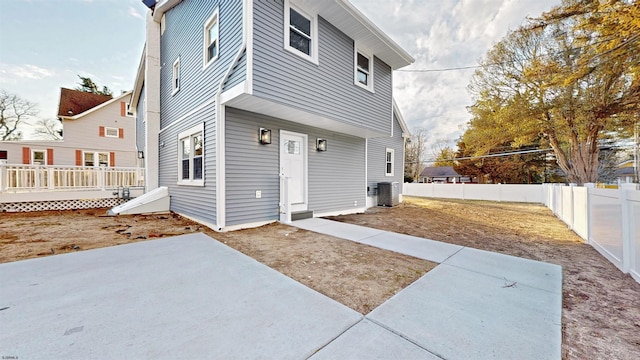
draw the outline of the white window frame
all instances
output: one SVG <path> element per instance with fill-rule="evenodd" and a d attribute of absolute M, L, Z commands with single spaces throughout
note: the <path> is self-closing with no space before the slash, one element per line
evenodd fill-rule
<path fill-rule="evenodd" d="M 207 67 L 214 62 L 219 58 L 220 50 L 220 29 L 219 12 L 219 8 L 216 8 L 212 15 L 206 21 L 203 26 L 203 69 Z M 217 36 L 215 40 L 217 49 L 216 54 L 212 59 L 208 59 L 208 48 L 211 43 L 211 39 L 209 37 L 209 30 L 216 23 L 218 28 Z"/>
<path fill-rule="evenodd" d="M 99 167 L 100 165 L 99 160 L 100 154 L 106 154 L 106 163 L 103 167 L 109 167 L 111 162 L 110 159 L 110 153 L 108 152 L 83 151 L 82 158 L 82 166 L 89 167 Z M 92 154 L 93 158 L 93 164 L 91 165 L 86 165 L 86 154 Z"/>
<path fill-rule="evenodd" d="M 119 138 L 119 128 L 109 127 L 104 127 L 104 133 L 105 137 L 118 138 Z M 111 134 L 110 136 L 109 131 L 115 132 L 115 135 Z"/>
<path fill-rule="evenodd" d="M 205 154 L 204 149 L 205 145 L 204 128 L 204 122 L 178 134 L 177 141 L 178 174 L 177 185 L 195 186 L 204 186 L 205 172 Z M 182 157 L 183 153 L 181 148 L 182 140 L 188 138 L 191 140 L 196 134 L 201 134 L 202 138 L 202 146 L 203 150 L 202 159 L 202 179 L 193 179 L 194 172 L 193 165 L 193 148 L 190 152 L 189 167 L 189 179 L 182 179 Z M 193 146 L 192 141 L 189 146 Z"/>
<path fill-rule="evenodd" d="M 386 148 L 385 155 L 385 176 L 394 176 L 395 158 L 395 150 L 390 148 Z M 388 164 L 391 164 L 391 172 L 387 172 L 388 166 Z M 391 155 L 390 159 L 392 160 L 388 161 L 387 159 L 389 154 Z"/>
<path fill-rule="evenodd" d="M 179 57 L 174 61 L 172 69 L 172 95 L 175 95 L 180 89 L 181 80 L 180 71 L 181 71 L 180 66 L 180 57 Z"/>
<path fill-rule="evenodd" d="M 354 46 L 354 84 L 372 92 L 374 92 L 374 57 L 368 52 L 358 48 L 357 46 Z M 367 77 L 367 85 L 361 83 L 358 79 L 358 72 L 360 68 L 358 65 L 358 54 L 359 54 L 365 57 L 369 60 L 369 67 L 366 71 Z"/>
<path fill-rule="evenodd" d="M 47 165 L 47 152 L 46 150 L 32 149 L 31 152 L 31 163 L 32 165 L 36 165 L 35 160 L 35 153 L 43 153 L 43 163 L 38 165 Z"/>
<path fill-rule="evenodd" d="M 292 53 L 317 65 L 318 65 L 318 27 L 317 14 L 312 14 L 291 3 L 291 0 L 284 0 L 284 49 Z M 310 20 L 310 50 L 311 54 L 309 56 L 296 48 L 290 46 L 290 9 L 292 9 L 300 14 Z"/>

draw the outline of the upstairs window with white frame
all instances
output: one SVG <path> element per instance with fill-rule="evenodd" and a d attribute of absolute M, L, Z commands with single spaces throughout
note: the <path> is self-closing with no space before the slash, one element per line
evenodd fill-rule
<path fill-rule="evenodd" d="M 180 73 L 180 59 L 179 57 L 174 61 L 173 65 L 172 82 L 172 94 L 174 94 L 178 92 L 180 88 L 181 78 L 180 79 L 181 74 Z"/>
<path fill-rule="evenodd" d="M 193 128 L 179 134 L 178 138 L 179 154 L 179 159 L 178 184 L 183 185 L 203 186 L 204 182 L 203 178 L 204 152 L 203 123 Z"/>
<path fill-rule="evenodd" d="M 386 151 L 385 173 L 386 176 L 394 176 L 394 149 L 387 148 Z"/>
<path fill-rule="evenodd" d="M 355 79 L 354 77 L 355 84 L 365 88 L 373 92 L 373 57 L 355 48 L 355 56 L 354 67 Z"/>
<path fill-rule="evenodd" d="M 285 0 L 285 49 L 289 50 L 298 55 L 317 64 L 318 62 L 318 47 L 317 24 L 317 17 L 306 14 L 305 12 L 291 5 L 289 1 Z"/>
<path fill-rule="evenodd" d="M 219 54 L 219 12 L 217 8 L 209 19 L 205 22 L 204 27 L 204 67 L 208 66 L 211 63 L 217 59 Z"/>
<path fill-rule="evenodd" d="M 119 128 L 105 127 L 104 129 L 104 133 L 105 137 L 111 137 L 118 138 L 119 136 Z"/>

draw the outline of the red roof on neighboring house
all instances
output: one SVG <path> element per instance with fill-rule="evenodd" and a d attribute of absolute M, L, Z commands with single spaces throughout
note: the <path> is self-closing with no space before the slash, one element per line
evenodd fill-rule
<path fill-rule="evenodd" d="M 112 96 L 101 95 L 92 93 L 69 89 L 65 88 L 61 88 L 58 116 L 72 116 L 80 114 L 92 108 L 112 99 Z"/>

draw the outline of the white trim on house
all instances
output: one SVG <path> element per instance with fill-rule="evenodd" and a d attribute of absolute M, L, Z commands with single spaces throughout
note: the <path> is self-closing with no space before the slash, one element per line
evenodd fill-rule
<path fill-rule="evenodd" d="M 290 0 L 284 0 L 284 49 L 296 55 L 317 65 L 319 64 L 318 49 L 318 19 L 317 14 L 313 13 L 298 5 Z M 290 45 L 290 32 L 292 28 L 290 22 L 290 10 L 293 9 L 293 10 L 310 21 L 310 34 L 305 34 L 293 28 L 293 30 L 299 33 L 304 37 L 308 37 L 310 42 L 309 50 L 311 54 L 307 54 Z"/>
<path fill-rule="evenodd" d="M 119 136 L 119 128 L 109 127 L 104 127 L 104 136 L 107 137 L 114 138 L 118 138 Z"/>
<path fill-rule="evenodd" d="M 178 174 L 177 185 L 184 186 L 182 185 L 191 186 L 204 186 L 205 176 L 205 152 L 204 123 L 201 123 L 193 127 L 178 134 L 177 138 L 178 170 Z M 194 176 L 195 172 L 194 161 L 194 153 L 195 147 L 192 138 L 199 133 L 202 140 L 201 171 L 202 175 L 202 179 L 195 179 Z M 190 152 L 189 155 L 189 179 L 185 179 L 182 177 L 183 171 L 183 154 L 181 145 L 183 139 L 189 139 Z"/>
<path fill-rule="evenodd" d="M 180 66 L 180 57 L 178 57 L 174 62 L 172 68 L 172 96 L 176 94 L 180 89 L 180 85 L 181 81 L 180 74 L 181 71 Z"/>
<path fill-rule="evenodd" d="M 354 42 L 354 84 L 373 93 L 374 93 L 374 56 L 369 52 L 357 46 L 357 42 Z M 368 69 L 361 68 L 358 63 L 358 56 L 359 54 L 368 59 Z M 367 84 L 364 84 L 358 80 L 358 72 L 363 72 L 367 77 Z"/>
<path fill-rule="evenodd" d="M 387 64 L 394 70 L 410 65 L 415 59 L 373 23 L 347 0 L 295 0 L 295 4 L 311 13 L 321 16 L 351 38 L 359 41 L 361 45 L 368 49 Z M 163 14 L 181 2 L 181 0 L 160 0 L 156 5 L 152 15 L 155 21 L 160 22 Z"/>
<path fill-rule="evenodd" d="M 253 0 L 244 0 L 243 17 L 244 24 L 243 31 L 243 40 L 246 45 L 245 49 L 246 53 L 245 82 L 245 92 L 251 96 L 253 93 L 253 80 L 254 40 L 254 29 L 253 25 L 254 21 L 253 10 Z"/>
<path fill-rule="evenodd" d="M 44 150 L 38 149 L 31 149 L 31 155 L 30 164 L 35 165 L 36 165 L 35 160 L 35 154 L 36 152 L 40 153 L 44 153 L 43 154 L 42 164 L 37 164 L 40 165 L 47 165 L 47 151 L 45 148 Z"/>
<path fill-rule="evenodd" d="M 220 44 L 220 26 L 219 9 L 217 6 L 216 8 L 210 17 L 206 21 L 203 26 L 203 70 L 207 68 L 219 58 Z M 213 26 L 217 27 L 215 42 L 216 51 L 214 56 L 209 59 L 209 46 L 212 42 L 210 38 L 210 30 Z"/>
<path fill-rule="evenodd" d="M 399 124 L 403 132 L 402 135 L 403 138 L 409 138 L 411 137 L 411 133 L 399 108 L 394 98 L 393 97 L 392 102 L 393 108 L 393 112 L 397 116 Z M 393 130 L 393 114 L 392 115 L 392 132 Z M 393 131 L 392 134 L 393 136 Z"/>
<path fill-rule="evenodd" d="M 385 176 L 391 177 L 394 176 L 395 158 L 395 149 L 391 148 L 386 148 L 385 155 Z M 389 163 L 391 164 L 391 172 L 387 171 Z M 387 160 L 389 157 L 389 153 L 391 155 L 389 160 L 391 161 Z"/>

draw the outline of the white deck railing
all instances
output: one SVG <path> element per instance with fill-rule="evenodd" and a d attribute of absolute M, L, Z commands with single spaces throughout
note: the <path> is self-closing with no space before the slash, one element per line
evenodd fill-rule
<path fill-rule="evenodd" d="M 57 166 L 0 164 L 0 193 L 40 192 L 84 190 L 109 190 L 121 187 L 144 187 L 144 168 L 98 167 Z"/>

